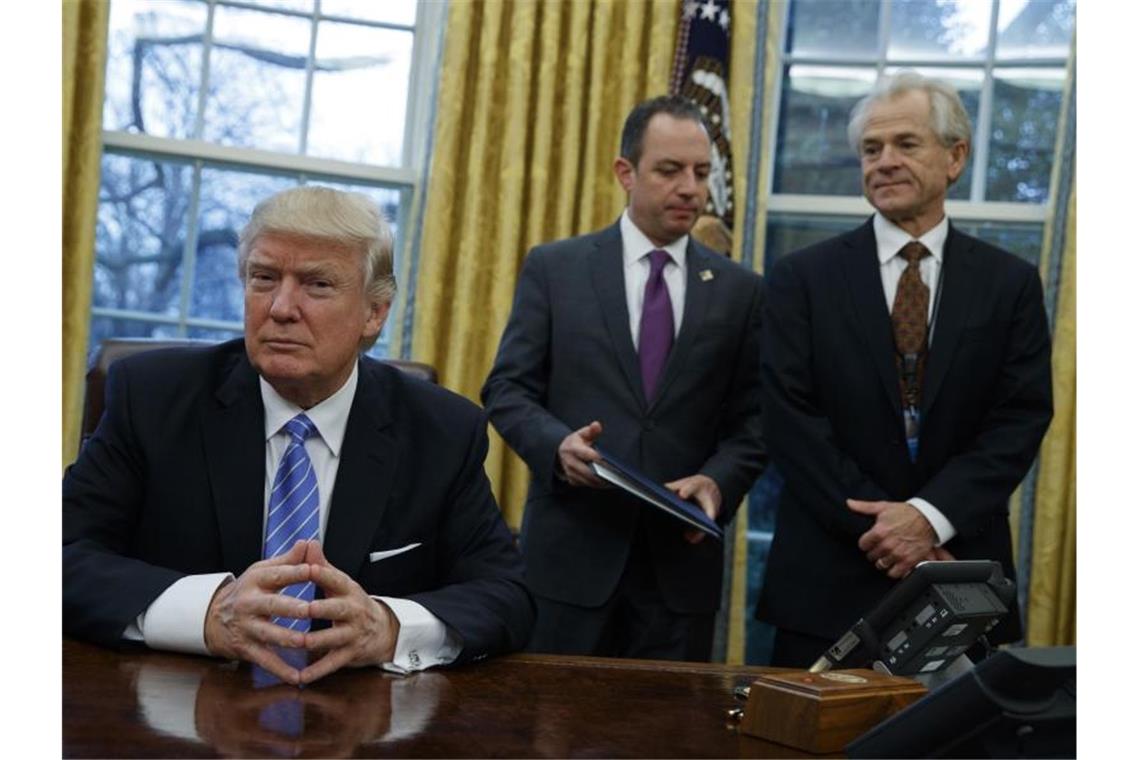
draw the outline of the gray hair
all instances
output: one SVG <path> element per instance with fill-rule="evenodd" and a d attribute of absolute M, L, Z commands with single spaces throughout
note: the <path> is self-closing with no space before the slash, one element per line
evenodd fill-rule
<path fill-rule="evenodd" d="M 848 125 L 848 138 L 850 146 L 858 153 L 862 136 L 871 106 L 881 101 L 895 98 L 912 91 L 919 90 L 927 93 L 931 104 L 930 126 L 944 146 L 948 148 L 963 140 L 969 149 L 971 141 L 971 127 L 968 115 L 955 88 L 944 80 L 926 77 L 912 70 L 904 70 L 892 75 L 880 77 L 869 94 L 859 101 L 852 109 Z"/>
<path fill-rule="evenodd" d="M 238 252 L 238 269 L 242 282 L 246 279 L 248 258 L 257 239 L 264 234 L 275 233 L 325 241 L 358 249 L 361 253 L 366 293 L 372 303 L 389 304 L 395 297 L 397 286 L 393 270 L 393 237 L 390 228 L 374 202 L 362 194 L 318 186 L 303 186 L 280 192 L 259 202 L 240 234 Z"/>

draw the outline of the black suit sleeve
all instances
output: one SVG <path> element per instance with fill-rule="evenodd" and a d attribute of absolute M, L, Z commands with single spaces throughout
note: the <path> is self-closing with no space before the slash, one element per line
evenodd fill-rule
<path fill-rule="evenodd" d="M 1002 354 L 1003 360 L 988 408 L 977 428 L 977 434 L 961 452 L 950 459 L 915 495 L 927 500 L 945 514 L 960 534 L 972 534 L 984 528 L 992 518 L 995 505 L 1003 507 L 1031 464 L 1052 417 L 1051 346 L 1040 280 L 1036 271 L 1028 267 L 1018 267 L 1023 274 L 1012 294 L 1015 305 Z"/>
<path fill-rule="evenodd" d="M 76 461 L 66 472 L 63 483 L 63 632 L 108 646 L 120 645 L 124 630 L 167 588 L 185 574 L 125 556 L 142 501 L 145 464 L 140 458 L 140 449 L 131 423 L 129 377 L 121 362 L 111 366 L 106 383 L 106 414 Z"/>
<path fill-rule="evenodd" d="M 548 281 L 542 258 L 536 248 L 527 255 L 520 273 L 514 302 L 493 367 L 482 389 L 481 399 L 495 428 L 511 448 L 522 457 L 538 481 L 553 485 L 558 446 L 573 430 L 546 409 L 550 360 L 551 307 Z"/>
<path fill-rule="evenodd" d="M 439 588 L 407 596 L 422 605 L 459 635 L 464 644 L 456 663 L 520 649 L 527 643 L 534 623 L 534 607 L 523 578 L 522 562 L 511 535 L 502 519 L 483 468 L 488 446 L 484 423 L 470 429 L 466 457 L 455 473 L 447 493 L 446 510 L 442 516 L 440 557 L 447 566 L 439 568 Z"/>
<path fill-rule="evenodd" d="M 872 481 L 838 445 L 831 422 L 819 407 L 813 369 L 812 316 L 807 285 L 787 258 L 777 263 L 769 276 L 763 329 L 764 343 L 761 366 L 761 384 L 764 409 L 764 433 L 774 461 L 785 477 L 789 488 L 796 488 L 799 502 L 815 512 L 816 519 L 827 529 L 857 537 L 873 526 L 873 519 L 852 512 L 846 505 L 846 499 L 885 500 L 888 496 L 884 489 Z"/>
<path fill-rule="evenodd" d="M 726 425 L 712 455 L 700 469 L 700 473 L 711 477 L 721 490 L 724 502 L 719 520 L 724 525 L 731 520 L 745 494 L 762 471 L 767 461 L 761 430 L 762 420 L 760 389 L 760 360 L 762 349 L 762 315 L 764 300 L 764 284 L 760 277 L 753 277 L 754 283 L 735 363 L 731 368 L 732 376 L 731 386 L 725 400 L 726 411 L 723 416 Z"/>

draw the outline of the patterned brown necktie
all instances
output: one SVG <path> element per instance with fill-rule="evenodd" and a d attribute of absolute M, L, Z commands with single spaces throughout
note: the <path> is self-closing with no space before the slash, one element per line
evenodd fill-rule
<path fill-rule="evenodd" d="M 901 394 L 903 406 L 917 408 L 920 398 L 926 356 L 927 320 L 930 293 L 928 287 L 922 280 L 920 274 L 920 261 L 931 253 L 921 242 L 913 241 L 902 248 L 899 254 L 907 261 L 907 265 L 899 280 L 891 313 Z"/>

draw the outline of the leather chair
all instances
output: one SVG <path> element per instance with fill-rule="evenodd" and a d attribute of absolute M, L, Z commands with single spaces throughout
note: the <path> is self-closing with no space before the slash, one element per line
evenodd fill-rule
<path fill-rule="evenodd" d="M 186 339 L 110 338 L 103 341 L 86 376 L 84 413 L 81 429 L 81 447 L 94 432 L 103 413 L 105 383 L 108 368 L 117 360 L 140 352 L 164 348 L 212 345 L 213 341 Z M 434 383 L 439 382 L 435 368 L 425 363 L 399 359 L 383 359 L 382 361 L 415 377 Z"/>

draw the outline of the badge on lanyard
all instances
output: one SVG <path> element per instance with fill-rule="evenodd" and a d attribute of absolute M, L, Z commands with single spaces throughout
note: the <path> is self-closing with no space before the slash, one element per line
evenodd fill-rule
<path fill-rule="evenodd" d="M 914 406 L 908 406 L 904 411 L 904 423 L 908 450 L 911 462 L 915 462 L 917 459 L 919 440 L 920 414 L 919 410 Z"/>
<path fill-rule="evenodd" d="M 904 404 L 903 416 L 909 456 L 912 463 L 916 461 L 918 452 L 920 421 L 918 381 L 918 354 L 911 353 L 903 356 Z"/>

